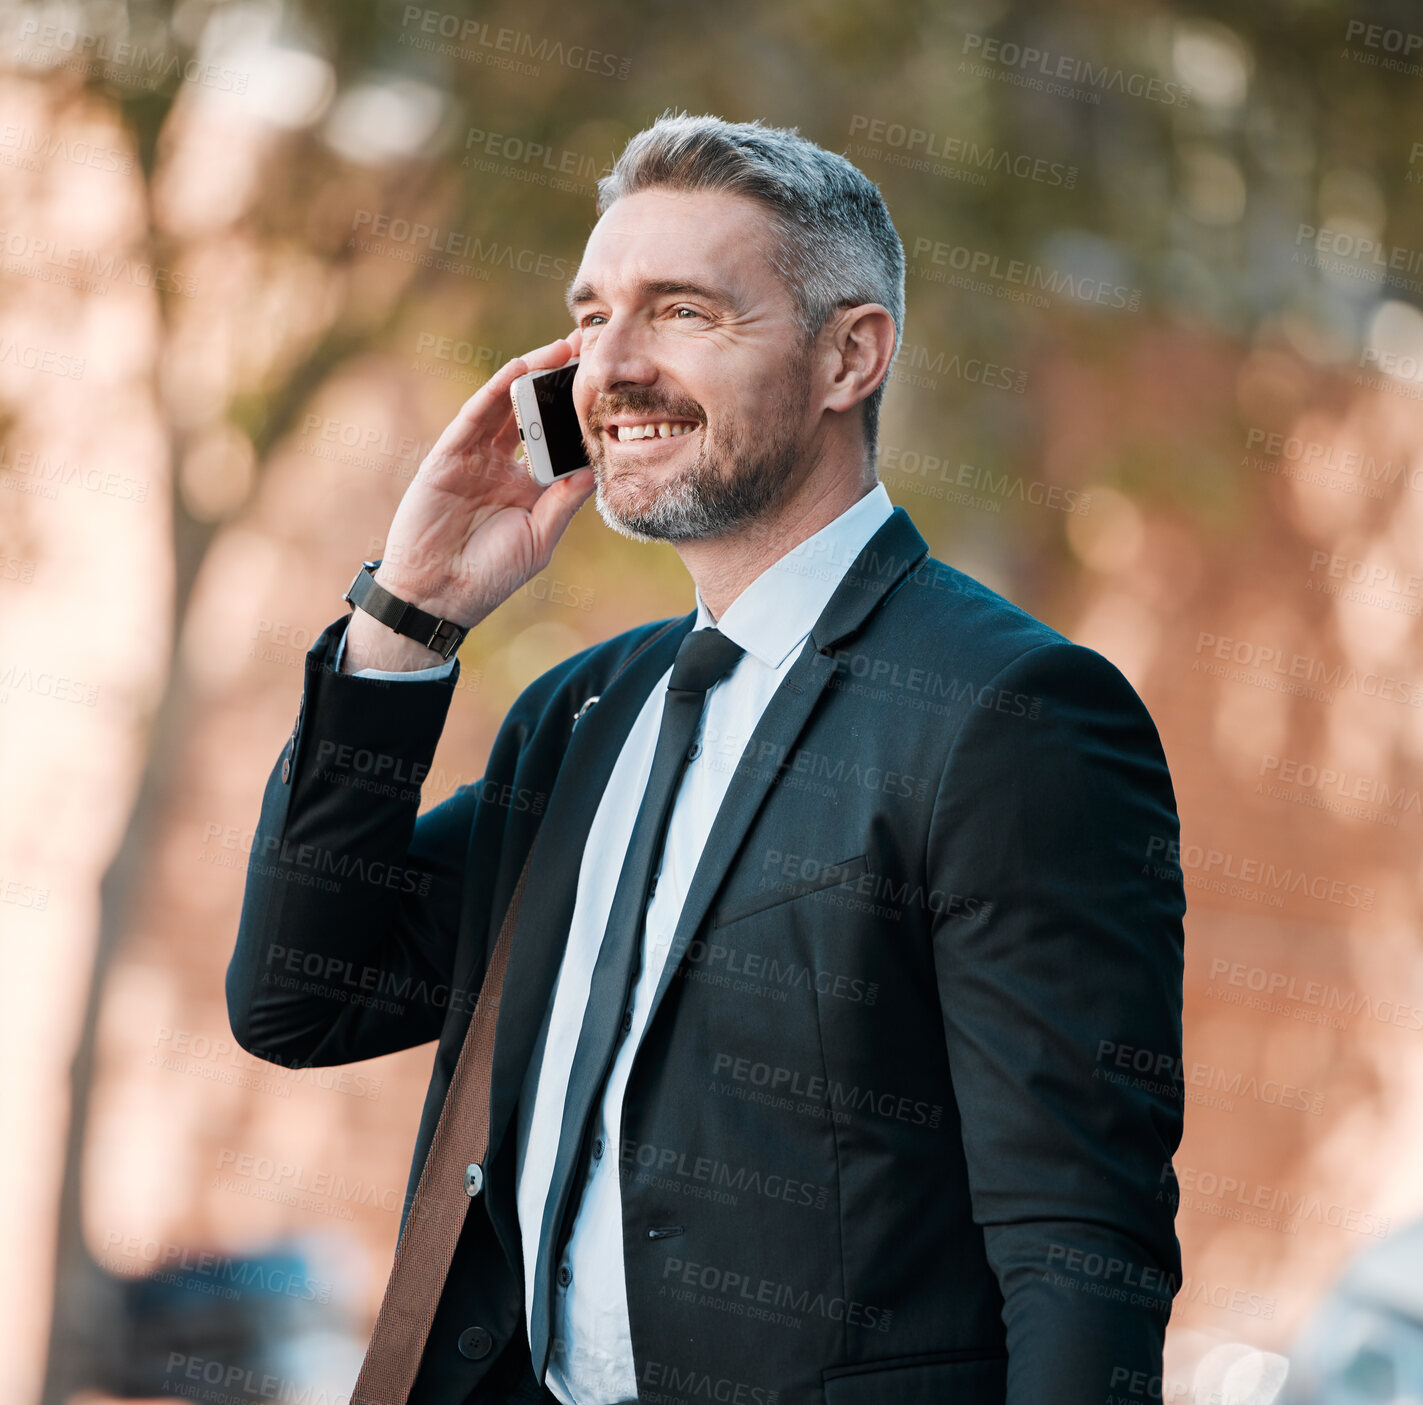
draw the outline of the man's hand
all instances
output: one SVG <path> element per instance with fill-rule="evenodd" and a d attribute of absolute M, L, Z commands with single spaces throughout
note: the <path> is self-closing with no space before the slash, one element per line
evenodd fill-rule
<path fill-rule="evenodd" d="M 536 484 L 515 454 L 521 444 L 508 390 L 516 378 L 531 371 L 556 368 L 579 353 L 581 330 L 504 364 L 460 409 L 425 458 L 396 509 L 375 581 L 403 600 L 463 626 L 475 625 L 549 563 L 555 544 L 595 485 L 593 469 L 584 467 L 547 487 Z M 398 635 L 358 608 L 348 625 L 341 670 L 347 673 L 370 667 L 410 671 L 440 662 L 440 656 L 414 640 Z"/>

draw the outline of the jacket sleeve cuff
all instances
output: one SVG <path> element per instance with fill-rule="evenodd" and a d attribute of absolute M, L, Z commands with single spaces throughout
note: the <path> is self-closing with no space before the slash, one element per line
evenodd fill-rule
<path fill-rule="evenodd" d="M 442 732 L 459 675 L 459 659 L 454 657 L 440 677 L 414 678 L 402 673 L 399 681 L 337 672 L 333 664 L 349 615 L 328 625 L 313 643 L 305 658 L 305 681 L 293 730 L 273 776 L 279 783 L 275 818 L 279 833 L 286 833 L 286 814 L 292 794 L 301 795 L 306 809 L 316 796 L 334 791 L 338 795 L 354 780 L 392 783 L 404 800 L 415 799 Z M 370 767 L 370 776 L 343 775 L 352 768 Z M 344 772 L 339 778 L 329 775 L 333 768 Z"/>

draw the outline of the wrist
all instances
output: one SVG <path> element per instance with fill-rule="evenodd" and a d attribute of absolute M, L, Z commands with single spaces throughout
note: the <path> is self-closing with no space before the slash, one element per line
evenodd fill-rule
<path fill-rule="evenodd" d="M 411 672 L 437 665 L 445 661 L 442 654 L 409 637 L 398 634 L 363 610 L 356 608 L 348 621 L 340 669 L 343 674 L 351 674 L 370 668 L 400 672 Z"/>
<path fill-rule="evenodd" d="M 471 628 L 473 622 L 467 622 L 464 611 L 468 608 L 457 599 L 454 588 L 414 578 L 383 562 L 372 574 L 372 579 L 384 589 L 404 601 L 436 617 L 446 619 L 465 628 Z"/>
<path fill-rule="evenodd" d="M 419 601 L 439 604 L 417 590 L 409 593 L 421 597 L 417 601 L 396 594 L 375 578 L 383 562 L 378 559 L 364 562 L 343 597 L 353 609 L 372 619 L 390 633 L 423 647 L 424 651 L 437 653 L 442 662 L 452 658 L 470 627 L 443 613 L 433 613 Z M 362 626 L 358 633 L 362 645 L 380 649 L 379 636 Z M 402 648 L 395 656 L 407 659 L 407 666 L 420 656 Z M 381 652 L 394 652 L 394 643 L 387 643 Z"/>

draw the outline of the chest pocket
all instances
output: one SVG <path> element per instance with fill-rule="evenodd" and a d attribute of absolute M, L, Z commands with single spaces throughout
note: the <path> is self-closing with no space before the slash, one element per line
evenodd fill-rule
<path fill-rule="evenodd" d="M 731 899 L 719 907 L 714 914 L 712 927 L 720 927 L 808 895 L 857 880 L 869 871 L 869 857 L 866 852 L 835 864 L 823 866 L 811 877 L 783 881 L 765 890 Z"/>

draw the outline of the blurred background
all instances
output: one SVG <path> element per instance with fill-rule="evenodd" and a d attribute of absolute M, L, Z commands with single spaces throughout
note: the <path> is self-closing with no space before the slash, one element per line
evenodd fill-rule
<path fill-rule="evenodd" d="M 1177 1162 L 1185 1272 L 1154 1397 L 1187 1403 L 1423 1401 L 1423 879 L 1423 13 L 1415 3 L 1190 4 L 1152 0 L 725 3 L 712 10 L 648 0 L 597 3 L 12 3 L 0 13 L 0 1087 L 9 1154 L 0 1159 L 0 1398 L 11 1405 L 185 1396 L 346 1400 L 385 1281 L 433 1045 L 350 1068 L 291 1071 L 250 1058 L 231 1039 L 222 991 L 261 788 L 293 725 L 306 649 L 332 619 L 359 560 L 376 555 L 402 489 L 458 405 L 501 363 L 568 330 L 561 298 L 594 220 L 594 184 L 629 137 L 669 107 L 791 127 L 857 163 L 882 188 L 906 248 L 908 317 L 882 420 L 879 474 L 939 556 L 1121 666 L 1156 717 L 1176 782 L 1188 896 L 1184 1068 L 1187 1131 Z M 478 778 L 504 709 L 528 681 L 578 648 L 695 603 L 675 552 L 618 538 L 587 507 L 549 566 L 473 633 L 423 804 Z M 1113 1050 L 1104 1077 L 1162 1077 Z"/>

